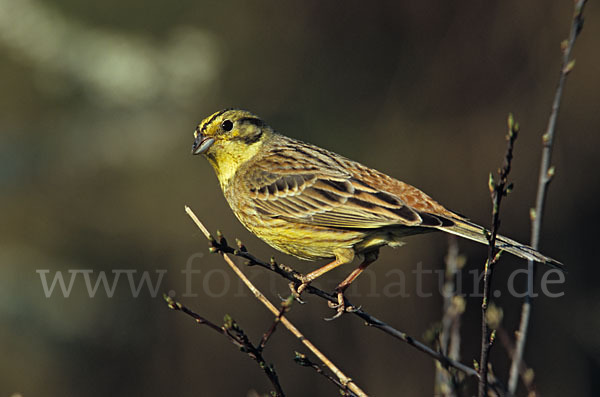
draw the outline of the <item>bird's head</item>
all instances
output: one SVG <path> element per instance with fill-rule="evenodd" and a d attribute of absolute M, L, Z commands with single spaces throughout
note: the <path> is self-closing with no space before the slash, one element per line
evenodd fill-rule
<path fill-rule="evenodd" d="M 197 127 L 194 133 L 194 143 L 192 149 L 192 154 L 204 154 L 214 168 L 220 183 L 223 188 L 241 165 L 256 155 L 267 138 L 272 135 L 272 130 L 259 118 L 246 110 L 227 109 L 215 113 L 203 120 Z"/>

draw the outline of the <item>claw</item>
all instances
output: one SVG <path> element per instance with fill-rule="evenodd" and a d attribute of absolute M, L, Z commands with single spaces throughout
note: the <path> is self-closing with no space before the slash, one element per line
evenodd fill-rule
<path fill-rule="evenodd" d="M 296 291 L 299 296 L 309 285 L 311 283 L 303 277 L 305 276 L 302 276 L 301 284 L 298 287 Z"/>
<path fill-rule="evenodd" d="M 301 299 L 300 296 L 301 292 L 307 287 L 301 288 L 306 284 L 301 284 L 296 289 L 296 284 L 293 282 L 289 282 L 289 287 L 294 298 L 294 300 L 301 304 L 305 304 L 306 302 Z"/>
<path fill-rule="evenodd" d="M 343 314 L 344 314 L 344 310 L 343 309 L 341 310 L 338 309 L 337 313 L 333 316 L 332 317 L 324 318 L 325 321 L 332 321 L 338 318 Z"/>
<path fill-rule="evenodd" d="M 327 302 L 328 307 L 332 309 L 336 309 L 340 307 L 339 303 L 337 303 L 337 304 L 330 301 Z"/>
<path fill-rule="evenodd" d="M 329 318 L 325 318 L 324 320 L 329 321 L 335 320 L 345 313 L 352 313 L 356 312 L 361 309 L 361 306 L 357 307 L 351 306 L 346 306 L 345 302 L 345 298 L 342 292 L 338 291 L 337 298 L 339 303 L 335 303 L 328 301 L 328 306 L 333 309 L 337 309 L 337 313 L 333 316 Z"/>

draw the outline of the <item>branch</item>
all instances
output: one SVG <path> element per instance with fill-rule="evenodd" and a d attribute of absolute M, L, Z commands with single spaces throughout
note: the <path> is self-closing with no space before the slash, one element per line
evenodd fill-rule
<path fill-rule="evenodd" d="M 457 274 L 463 266 L 465 262 L 464 257 L 459 255 L 458 244 L 456 236 L 450 234 L 449 239 L 448 252 L 445 259 L 446 266 L 445 277 L 443 288 L 443 315 L 441 323 L 441 331 L 438 336 L 440 353 L 445 355 L 454 360 L 459 360 L 460 344 L 460 319 L 465 310 L 466 305 L 466 301 L 463 296 L 457 295 L 456 290 L 456 280 Z M 442 367 L 438 361 L 436 368 L 436 375 L 435 394 L 450 397 L 457 396 L 458 391 L 460 384 L 460 379 L 453 373 Z"/>
<path fill-rule="evenodd" d="M 569 38 L 561 43 L 561 48 L 563 52 L 560 74 L 546 131 L 543 136 L 543 146 L 535 208 L 530 211 L 531 225 L 531 247 L 537 250 L 539 245 L 542 218 L 548 186 L 554 174 L 554 167 L 550 167 L 558 113 L 567 76 L 572 70 L 575 64 L 575 60 L 571 60 L 571 54 L 576 40 L 583 27 L 583 10 L 587 0 L 576 0 Z M 528 292 L 522 305 L 521 318 L 516 343 L 515 351 L 511 365 L 508 386 L 509 394 L 514 394 L 517 387 L 520 364 L 523 356 L 527 335 L 531 311 L 533 288 L 533 281 L 537 265 L 532 261 L 528 261 Z"/>
<path fill-rule="evenodd" d="M 519 368 L 519 372 L 521 379 L 527 390 L 527 397 L 534 397 L 538 396 L 534 382 L 535 376 L 533 369 L 527 367 L 526 363 L 522 360 Z M 513 357 L 514 353 L 515 347 L 512 340 L 510 336 L 504 327 L 500 326 L 497 329 L 498 338 L 505 349 L 509 357 Z"/>
<path fill-rule="evenodd" d="M 488 388 L 488 370 L 489 352 L 495 336 L 495 331 L 490 331 L 488 320 L 487 312 L 490 296 L 491 284 L 494 266 L 499 256 L 499 252 L 496 247 L 496 238 L 500 224 L 499 213 L 502 198 L 508 194 L 512 188 L 507 179 L 511 169 L 511 163 L 513 156 L 513 151 L 514 143 L 518 135 L 519 127 L 514 121 L 512 113 L 508 118 L 507 148 L 502 168 L 499 171 L 499 181 L 496 183 L 491 173 L 489 179 L 489 187 L 493 205 L 492 212 L 492 220 L 491 231 L 487 237 L 489 242 L 488 257 L 485 264 L 484 277 L 484 288 L 482 306 L 482 322 L 481 353 L 479 367 L 479 397 L 483 397 L 487 396 Z"/>
<path fill-rule="evenodd" d="M 219 326 L 215 324 L 176 301 L 171 297 L 164 295 L 164 298 L 167 303 L 169 308 L 177 311 L 181 311 L 191 317 L 195 319 L 196 323 L 207 326 L 218 333 L 226 337 L 243 352 L 247 353 L 259 366 L 264 372 L 270 381 L 275 390 L 275 396 L 280 397 L 285 397 L 284 393 L 279 382 L 277 374 L 272 365 L 268 365 L 261 354 L 264 347 L 265 336 L 257 348 L 250 342 L 246 334 L 232 318 L 228 315 L 225 316 L 224 326 Z M 268 333 L 272 334 L 278 322 L 277 318 Z M 282 315 L 287 308 L 283 303 L 281 311 Z"/>
<path fill-rule="evenodd" d="M 294 360 L 297 364 L 305 367 L 309 367 L 313 369 L 320 375 L 324 377 L 339 387 L 342 394 L 340 395 L 350 397 L 357 396 L 352 391 L 348 390 L 346 386 L 342 385 L 338 380 L 328 374 L 317 364 L 313 362 L 305 355 L 299 352 L 295 352 Z"/>
<path fill-rule="evenodd" d="M 356 384 L 339 369 L 319 350 L 284 316 L 279 316 L 279 310 L 258 290 L 235 264 L 227 254 L 226 251 L 220 249 L 220 247 L 226 247 L 230 249 L 227 245 L 226 239 L 218 232 L 219 242 L 216 241 L 196 216 L 190 208 L 186 206 L 185 210 L 190 217 L 207 238 L 212 246 L 211 248 L 217 248 L 212 252 L 219 251 L 225 261 L 236 274 L 253 293 L 257 299 L 267 307 L 271 312 L 279 317 L 282 324 L 297 338 L 331 370 L 337 377 L 342 385 L 360 397 L 367 397 L 366 393 L 359 388 Z M 245 247 L 238 241 L 239 249 L 233 251 L 245 252 Z"/>
<path fill-rule="evenodd" d="M 225 238 L 219 233 L 217 234 L 219 241 L 213 238 L 205 227 L 195 216 L 189 207 L 186 207 L 186 211 L 192 218 L 207 237 L 209 241 L 211 252 L 220 252 L 224 254 L 231 254 L 246 259 L 249 266 L 259 266 L 275 273 L 288 280 L 296 283 L 300 283 L 300 274 L 292 269 L 282 264 L 277 263 L 273 258 L 267 263 L 257 258 L 247 251 L 246 247 L 238 240 L 236 249 L 229 246 Z M 367 325 L 378 329 L 391 336 L 404 342 L 428 355 L 439 362 L 445 368 L 455 368 L 469 376 L 479 378 L 479 373 L 473 368 L 458 361 L 454 360 L 435 350 L 402 331 L 398 330 L 381 320 L 360 309 L 350 314 L 352 314 L 361 318 Z M 324 291 L 309 284 L 304 291 L 333 303 L 337 303 L 337 296 Z M 501 390 L 504 388 L 497 383 L 493 383 L 497 389 Z M 226 261 L 230 261 L 229 257 L 225 255 Z"/>
<path fill-rule="evenodd" d="M 266 345 L 266 344 L 275 331 L 277 327 L 285 313 L 289 310 L 293 301 L 293 296 L 289 296 L 291 297 L 285 300 L 281 304 L 281 308 L 273 323 L 267 332 L 262 337 L 258 347 L 259 350 L 262 351 Z"/>

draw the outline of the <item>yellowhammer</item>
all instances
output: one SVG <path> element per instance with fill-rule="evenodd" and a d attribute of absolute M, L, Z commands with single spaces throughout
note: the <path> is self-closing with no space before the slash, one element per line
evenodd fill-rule
<path fill-rule="evenodd" d="M 333 268 L 351 262 L 357 253 L 364 255 L 364 260 L 336 289 L 338 296 L 338 315 L 345 311 L 343 292 L 362 271 L 377 258 L 380 246 L 401 246 L 403 237 L 440 230 L 487 244 L 484 228 L 445 208 L 420 190 L 380 172 L 327 150 L 276 133 L 258 117 L 247 111 L 230 109 L 214 113 L 199 124 L 194 134 L 193 154 L 204 154 L 214 168 L 225 197 L 236 216 L 245 227 L 274 248 L 302 259 L 313 261 L 326 258 L 335 258 L 332 262 L 304 276 L 298 292 L 302 291 L 310 282 Z M 519 257 L 557 266 L 561 264 L 528 246 L 498 235 L 497 247 Z"/>

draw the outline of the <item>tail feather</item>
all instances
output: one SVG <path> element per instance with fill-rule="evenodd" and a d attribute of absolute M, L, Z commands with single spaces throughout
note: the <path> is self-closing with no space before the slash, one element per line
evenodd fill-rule
<path fill-rule="evenodd" d="M 518 257 L 537 262 L 546 264 L 565 272 L 564 265 L 560 262 L 555 260 L 542 254 L 533 248 L 529 246 L 503 236 L 497 234 L 496 241 L 497 248 L 508 252 Z M 488 240 L 486 236 L 487 229 L 478 225 L 462 219 L 452 219 L 455 225 L 449 226 L 439 226 L 437 229 L 484 244 L 489 244 Z"/>

